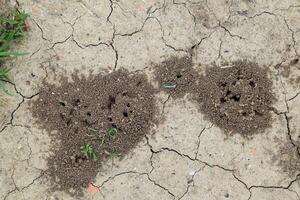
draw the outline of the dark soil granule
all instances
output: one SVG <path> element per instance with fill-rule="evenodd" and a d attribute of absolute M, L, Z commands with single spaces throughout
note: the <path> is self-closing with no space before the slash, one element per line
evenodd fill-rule
<path fill-rule="evenodd" d="M 147 81 L 146 76 L 139 74 L 131 74 L 123 69 L 106 75 L 97 75 L 86 78 L 73 75 L 73 82 L 69 82 L 65 79 L 62 79 L 61 86 L 57 86 L 45 83 L 43 88 L 39 95 L 37 100 L 32 103 L 32 110 L 33 116 L 37 119 L 37 123 L 47 130 L 56 146 L 52 149 L 53 155 L 48 158 L 48 169 L 47 173 L 54 186 L 53 190 L 61 190 L 77 196 L 82 196 L 82 189 L 87 187 L 93 181 L 100 169 L 104 161 L 110 158 L 122 156 L 127 153 L 139 143 L 146 133 L 147 135 L 155 121 L 156 106 L 154 96 L 154 89 Z"/>
<path fill-rule="evenodd" d="M 205 76 L 200 77 L 197 91 L 194 94 L 197 101 L 199 102 L 201 111 L 216 125 L 225 130 L 226 133 L 239 133 L 247 137 L 262 130 L 263 130 L 271 125 L 271 105 L 275 99 L 272 93 L 272 83 L 268 78 L 267 70 L 260 67 L 255 63 L 244 61 L 236 61 L 229 67 L 224 68 L 215 66 L 207 69 Z"/>
<path fill-rule="evenodd" d="M 197 83 L 199 78 L 199 74 L 194 70 L 191 57 L 186 56 L 180 58 L 172 57 L 155 66 L 155 75 L 156 79 L 159 84 L 160 89 L 170 94 L 174 98 L 182 98 L 186 94 L 191 92 Z"/>

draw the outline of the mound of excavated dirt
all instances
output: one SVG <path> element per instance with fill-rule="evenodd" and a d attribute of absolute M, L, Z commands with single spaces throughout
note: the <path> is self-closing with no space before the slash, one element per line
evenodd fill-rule
<path fill-rule="evenodd" d="M 172 57 L 155 66 L 155 75 L 156 79 L 159 84 L 160 89 L 170 94 L 174 98 L 182 98 L 185 94 L 189 93 L 193 90 L 199 79 L 198 73 L 194 70 L 191 57 L 185 56 L 187 57 L 176 58 L 178 57 Z"/>
<path fill-rule="evenodd" d="M 155 75 L 161 89 L 169 93 L 174 98 L 179 98 L 188 93 L 199 102 L 201 111 L 216 125 L 223 129 L 227 133 L 239 133 L 247 137 L 270 126 L 271 122 L 271 117 L 270 113 L 271 105 L 274 100 L 274 98 L 271 92 L 272 84 L 267 75 L 267 70 L 260 68 L 257 64 L 244 61 L 236 61 L 229 67 L 220 67 L 214 66 L 206 70 L 204 75 L 199 75 L 193 68 L 192 58 L 188 57 L 177 58 L 173 57 L 156 66 Z"/>
<path fill-rule="evenodd" d="M 289 142 L 284 145 L 280 147 L 280 149 L 277 153 L 273 155 L 272 161 L 281 168 L 283 172 L 288 174 L 293 178 L 296 176 L 298 176 L 300 169 L 300 156 L 299 151 L 297 146 L 295 146 L 290 142 Z"/>
<path fill-rule="evenodd" d="M 272 88 L 272 82 L 268 79 L 267 70 L 259 67 L 257 64 L 245 61 L 235 61 L 231 67 L 219 67 L 215 66 L 207 69 L 206 76 L 202 76 L 199 81 L 198 89 L 194 94 L 196 99 L 200 104 L 201 111 L 215 124 L 229 133 L 239 133 L 245 136 L 249 136 L 271 126 L 271 116 L 270 112 L 274 97 L 271 92 Z"/>
<path fill-rule="evenodd" d="M 48 165 L 49 169 L 47 173 L 55 185 L 53 189 L 65 191 L 74 195 L 82 195 L 82 188 L 85 187 L 94 180 L 104 161 L 110 158 L 122 156 L 126 154 L 139 143 L 145 134 L 149 133 L 151 127 L 155 121 L 155 114 L 156 108 L 154 96 L 154 89 L 147 81 L 145 76 L 138 74 L 131 74 L 124 70 L 120 70 L 107 75 L 102 75 L 92 76 L 88 78 L 78 78 L 77 74 L 73 76 L 74 82 L 68 82 L 62 79 L 61 86 L 57 86 L 46 84 L 40 93 L 38 98 L 32 105 L 32 112 L 38 123 L 49 132 L 53 140 L 58 145 L 53 148 L 53 155 L 48 158 Z"/>

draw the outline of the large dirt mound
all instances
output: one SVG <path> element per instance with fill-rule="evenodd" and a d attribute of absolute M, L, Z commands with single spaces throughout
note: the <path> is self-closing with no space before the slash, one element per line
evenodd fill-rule
<path fill-rule="evenodd" d="M 74 82 L 68 82 L 64 78 L 59 86 L 45 84 L 37 99 L 32 106 L 32 111 L 37 120 L 37 123 L 50 132 L 53 140 L 56 144 L 53 149 L 53 155 L 49 157 L 48 162 L 49 169 L 47 173 L 54 184 L 54 189 L 68 192 L 75 195 L 82 195 L 81 189 L 91 183 L 96 176 L 103 162 L 109 158 L 123 156 L 136 146 L 149 131 L 153 123 L 155 123 L 155 115 L 156 107 L 154 97 L 154 89 L 147 81 L 145 76 L 138 74 L 131 74 L 124 70 L 120 70 L 107 75 L 98 75 L 85 78 L 79 78 L 76 74 L 73 77 Z"/>

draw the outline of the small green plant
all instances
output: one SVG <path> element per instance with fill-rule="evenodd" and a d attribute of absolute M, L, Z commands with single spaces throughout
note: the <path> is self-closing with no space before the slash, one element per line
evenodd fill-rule
<path fill-rule="evenodd" d="M 4 81 L 8 81 L 9 79 L 9 69 L 4 68 L 0 68 L 0 80 Z"/>
<path fill-rule="evenodd" d="M 2 66 L 2 61 L 9 59 L 13 57 L 20 56 L 26 54 L 26 53 L 11 51 L 12 45 L 15 41 L 25 36 L 26 27 L 26 23 L 25 22 L 28 16 L 29 15 L 24 12 L 16 11 L 9 16 L 0 16 L 0 89 L 2 89 L 6 94 L 10 94 L 9 93 L 5 88 L 5 82 L 10 81 L 9 74 L 9 69 L 6 68 Z"/>
<path fill-rule="evenodd" d="M 90 144 L 85 144 L 85 145 L 80 147 L 81 152 L 87 159 L 91 158 L 93 161 L 97 161 L 98 159 L 98 158 L 94 150 Z"/>
<path fill-rule="evenodd" d="M 4 68 L 0 68 L 0 89 L 2 89 L 6 94 L 11 96 L 11 95 L 8 90 L 5 89 L 5 82 L 10 80 L 9 77 L 9 69 Z"/>
<path fill-rule="evenodd" d="M 115 139 L 118 131 L 117 129 L 113 127 L 114 128 L 109 128 L 107 132 L 108 135 L 110 139 Z"/>
<path fill-rule="evenodd" d="M 14 52 L 10 51 L 13 42 L 25 36 L 26 24 L 25 22 L 28 16 L 29 15 L 24 12 L 15 11 L 12 15 L 7 17 L 1 16 L 0 17 L 0 61 L 5 60 L 11 57 L 12 56 L 20 56 L 25 54 L 26 53 Z"/>
<path fill-rule="evenodd" d="M 109 128 L 106 133 L 106 134 L 103 135 L 101 139 L 100 146 L 101 147 L 104 143 L 107 137 L 109 138 L 107 139 L 115 139 L 118 131 L 117 128 L 111 127 L 113 128 Z"/>

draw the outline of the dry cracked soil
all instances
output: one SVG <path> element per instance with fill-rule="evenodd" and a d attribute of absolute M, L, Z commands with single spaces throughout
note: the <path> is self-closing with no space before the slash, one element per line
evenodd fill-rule
<path fill-rule="evenodd" d="M 198 199 L 231 200 L 300 200 L 300 192 L 300 0 L 294 0 L 132 0 L 96 0 L 60 1 L 0 0 L 0 13 L 6 13 L 4 5 L 9 4 L 29 13 L 27 38 L 16 46 L 18 50 L 29 54 L 5 63 L 15 80 L 5 85 L 12 95 L 4 97 L 6 102 L 0 109 L 0 199 L 7 200 L 115 200 L 121 199 L 132 200 L 194 200 Z"/>

